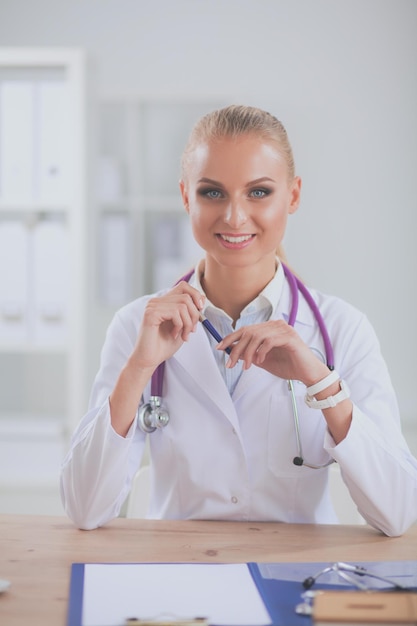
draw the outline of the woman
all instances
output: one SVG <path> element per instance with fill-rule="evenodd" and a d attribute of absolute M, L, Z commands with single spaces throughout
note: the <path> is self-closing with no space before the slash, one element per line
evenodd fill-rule
<path fill-rule="evenodd" d="M 277 252 L 284 236 L 287 219 L 299 206 L 301 181 L 295 174 L 291 148 L 283 124 L 267 113 L 252 107 L 231 106 L 205 116 L 194 128 L 183 156 L 180 189 L 196 240 L 206 253 L 190 278 L 161 293 L 140 298 L 120 310 L 109 327 L 87 414 L 77 429 L 62 469 L 62 497 L 67 512 L 77 525 L 90 530 L 118 516 L 142 457 L 146 436 L 138 425 L 138 408 L 149 402 L 151 376 L 164 361 L 163 401 L 170 414 L 170 422 L 150 435 L 152 490 L 149 516 L 158 518 L 211 519 L 321 523 L 337 523 L 328 492 L 328 465 L 335 460 L 363 518 L 388 535 L 401 535 L 417 517 L 417 464 L 402 437 L 395 395 L 372 328 L 364 315 L 339 299 L 310 290 L 330 334 L 335 360 L 333 373 L 326 363 L 324 342 L 311 308 L 301 295 L 294 327 L 288 321 L 294 295 Z M 299 418 L 301 443 L 307 457 L 303 464 L 297 441 L 288 380 L 292 380 Z M 218 344 L 199 320 L 203 314 L 223 338 Z"/>

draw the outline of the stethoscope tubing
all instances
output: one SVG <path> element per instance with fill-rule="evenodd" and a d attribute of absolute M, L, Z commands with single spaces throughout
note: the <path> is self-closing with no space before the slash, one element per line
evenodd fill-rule
<path fill-rule="evenodd" d="M 301 280 L 296 277 L 286 265 L 282 263 L 284 273 L 290 288 L 292 299 L 288 323 L 291 327 L 295 325 L 299 303 L 299 292 L 303 295 L 313 314 L 319 327 L 324 344 L 327 366 L 330 370 L 334 370 L 334 353 L 324 320 L 312 296 Z M 298 466 L 304 465 L 313 469 L 320 469 L 328 466 L 333 463 L 333 459 L 322 465 L 316 465 L 304 460 L 302 448 L 298 411 L 295 397 L 293 380 L 287 380 L 291 397 L 297 448 L 297 456 L 293 458 L 293 463 Z M 169 414 L 161 407 L 162 399 L 163 381 L 165 366 L 163 361 L 156 369 L 151 380 L 151 397 L 157 401 L 159 412 L 164 418 L 161 425 L 166 425 L 169 420 Z M 222 337 L 205 316 L 201 313 L 200 321 L 212 337 L 218 342 L 222 341 Z M 150 405 L 145 405 L 142 410 L 142 422 L 146 421 L 148 415 L 152 415 L 155 408 Z M 188 282 L 195 271 L 191 270 L 175 284 L 184 281 Z M 156 427 L 145 424 L 144 432 L 153 432 Z M 232 348 L 228 347 L 224 350 L 229 354 Z"/>
<path fill-rule="evenodd" d="M 326 364 L 330 371 L 334 370 L 334 355 L 332 346 L 328 332 L 322 316 L 314 300 L 309 291 L 302 281 L 295 276 L 283 262 L 282 264 L 284 273 L 289 283 L 292 299 L 292 304 L 288 322 L 289 326 L 294 326 L 298 310 L 299 299 L 298 292 L 302 294 L 312 311 L 320 330 L 324 344 L 326 357 Z"/>
<path fill-rule="evenodd" d="M 324 345 L 326 357 L 326 362 L 329 370 L 334 370 L 334 355 L 329 335 L 322 316 L 315 302 L 310 293 L 301 280 L 296 277 L 286 265 L 282 263 L 283 270 L 290 287 L 292 300 L 288 323 L 291 327 L 295 325 L 299 302 L 299 292 L 303 295 L 313 313 L 319 327 L 322 337 Z M 165 362 L 162 362 L 157 368 L 152 376 L 151 385 L 151 395 L 154 396 L 162 397 L 162 391 Z M 200 315 L 200 321 L 210 334 L 216 341 L 220 342 L 222 338 L 218 332 L 204 315 Z M 188 282 L 195 271 L 193 269 L 175 283 L 184 281 Z M 231 349 L 227 347 L 226 352 L 230 355 Z"/>

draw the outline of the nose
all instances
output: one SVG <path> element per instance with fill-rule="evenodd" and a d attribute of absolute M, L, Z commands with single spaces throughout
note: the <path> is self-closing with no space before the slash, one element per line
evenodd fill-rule
<path fill-rule="evenodd" d="M 236 229 L 242 226 L 248 220 L 248 215 L 246 210 L 241 201 L 232 199 L 228 204 L 225 213 L 224 217 L 224 221 L 232 228 Z"/>

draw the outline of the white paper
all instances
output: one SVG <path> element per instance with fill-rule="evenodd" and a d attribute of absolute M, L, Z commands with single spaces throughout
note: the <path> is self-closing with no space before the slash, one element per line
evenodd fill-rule
<path fill-rule="evenodd" d="M 260 626 L 271 624 L 271 620 L 249 571 L 247 564 L 86 564 L 84 574 L 83 615 L 82 626 L 118 626 L 124 623 L 127 618 L 156 619 L 160 618 L 187 619 L 199 616 L 208 618 L 210 624 L 221 624 L 225 626 Z"/>

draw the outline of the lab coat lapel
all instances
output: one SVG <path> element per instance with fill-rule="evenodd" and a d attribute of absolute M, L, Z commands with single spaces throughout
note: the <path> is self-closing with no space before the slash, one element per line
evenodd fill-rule
<path fill-rule="evenodd" d="M 187 372 L 194 379 L 194 384 L 200 388 L 202 396 L 202 402 L 204 402 L 204 394 L 214 402 L 225 416 L 236 426 L 238 421 L 236 411 L 234 405 L 214 357 L 206 334 L 203 326 L 199 324 L 196 332 L 192 334 L 190 338 L 172 358 L 176 359 Z"/>

